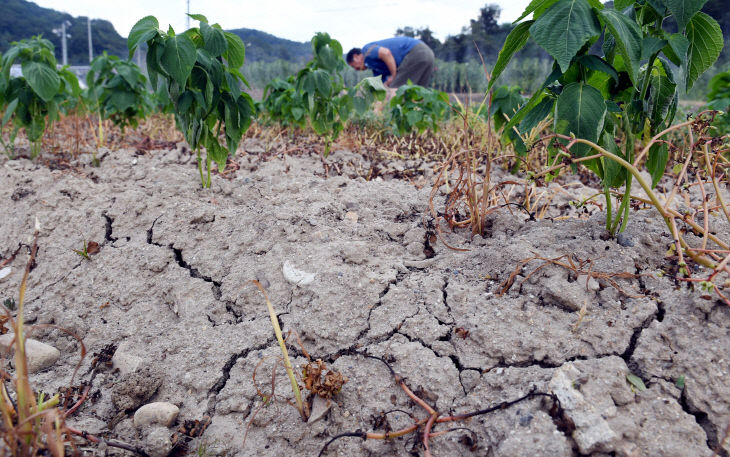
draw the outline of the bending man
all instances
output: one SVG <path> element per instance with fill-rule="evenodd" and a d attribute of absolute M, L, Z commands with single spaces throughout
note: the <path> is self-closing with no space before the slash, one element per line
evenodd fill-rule
<path fill-rule="evenodd" d="M 400 36 L 366 44 L 363 48 L 353 48 L 347 53 L 346 60 L 349 65 L 357 70 L 372 69 L 374 76 L 380 76 L 387 87 L 396 88 L 406 84 L 410 79 L 415 85 L 427 86 L 432 75 L 434 64 L 434 55 L 432 50 L 420 40 L 408 37 Z"/>

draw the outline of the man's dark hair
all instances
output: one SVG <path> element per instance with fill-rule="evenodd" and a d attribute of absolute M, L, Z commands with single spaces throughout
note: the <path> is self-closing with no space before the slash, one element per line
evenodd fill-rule
<path fill-rule="evenodd" d="M 353 48 L 347 53 L 346 57 L 346 61 L 349 65 L 353 60 L 354 56 L 362 54 L 362 52 L 360 48 Z"/>

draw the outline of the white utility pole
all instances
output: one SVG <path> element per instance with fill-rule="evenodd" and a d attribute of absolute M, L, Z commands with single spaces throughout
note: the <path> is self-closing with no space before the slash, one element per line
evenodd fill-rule
<path fill-rule="evenodd" d="M 190 0 L 187 0 L 187 8 L 186 25 L 186 29 L 190 29 Z"/>
<path fill-rule="evenodd" d="M 91 22 L 90 17 L 87 17 L 87 24 L 88 38 L 89 60 L 90 63 L 93 59 L 93 48 L 92 39 L 91 26 Z"/>
<path fill-rule="evenodd" d="M 54 33 L 61 36 L 62 52 L 62 65 L 68 65 L 67 48 L 67 40 L 71 35 L 66 33 L 66 27 L 72 24 L 68 21 L 63 21 L 60 29 L 53 29 Z"/>

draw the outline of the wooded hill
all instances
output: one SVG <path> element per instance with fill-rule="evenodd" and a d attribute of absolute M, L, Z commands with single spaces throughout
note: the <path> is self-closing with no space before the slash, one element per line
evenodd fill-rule
<path fill-rule="evenodd" d="M 66 32 L 72 36 L 67 41 L 69 63 L 81 65 L 88 63 L 87 17 L 74 17 L 68 14 L 51 9 L 41 7 L 32 2 L 24 0 L 3 0 L 0 18 L 0 52 L 7 51 L 11 42 L 37 35 L 41 35 L 52 42 L 56 48 L 56 58 L 61 62 L 61 37 L 52 31 L 58 28 L 64 20 L 71 23 Z M 252 29 L 241 28 L 230 31 L 241 37 L 246 45 L 246 58 L 247 62 L 260 61 L 271 61 L 279 59 L 299 62 L 308 60 L 311 56 L 311 48 L 309 43 L 302 43 L 279 38 L 273 35 Z M 104 51 L 124 58 L 128 55 L 126 39 L 118 34 L 109 21 L 100 19 L 92 19 L 92 36 L 94 55 L 99 55 Z"/>

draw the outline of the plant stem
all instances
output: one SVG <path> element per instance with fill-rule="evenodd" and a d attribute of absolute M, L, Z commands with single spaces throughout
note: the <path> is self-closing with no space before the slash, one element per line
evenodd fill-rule
<path fill-rule="evenodd" d="M 205 187 L 205 182 L 203 173 L 202 168 L 202 159 L 200 151 L 200 147 L 196 148 L 198 166 L 200 175 L 201 183 L 202 187 L 206 188 Z"/>
<path fill-rule="evenodd" d="M 269 313 L 272 325 L 281 350 L 283 355 L 283 359 L 286 371 L 291 383 L 292 388 L 295 396 L 296 406 L 303 420 L 307 420 L 308 415 L 303 403 L 301 393 L 296 379 L 294 375 L 292 367 L 276 314 L 265 290 L 258 280 L 251 281 L 257 286 L 264 296 Z"/>

